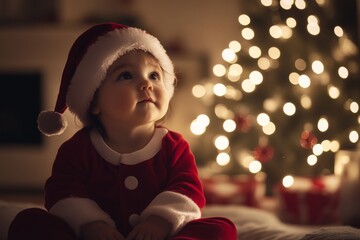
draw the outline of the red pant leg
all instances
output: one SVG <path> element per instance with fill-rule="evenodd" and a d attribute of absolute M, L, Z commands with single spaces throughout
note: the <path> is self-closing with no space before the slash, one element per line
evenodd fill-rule
<path fill-rule="evenodd" d="M 228 219 L 220 217 L 214 217 L 212 218 L 203 218 L 192 221 L 185 225 L 181 231 L 171 238 L 171 240 L 237 240 L 237 234 L 235 225 Z"/>
<path fill-rule="evenodd" d="M 9 228 L 8 235 L 8 240 L 23 240 L 27 239 L 46 240 L 76 240 L 77 238 L 73 230 L 68 226 L 66 222 L 42 209 L 36 208 L 31 208 L 22 211 L 15 217 Z"/>

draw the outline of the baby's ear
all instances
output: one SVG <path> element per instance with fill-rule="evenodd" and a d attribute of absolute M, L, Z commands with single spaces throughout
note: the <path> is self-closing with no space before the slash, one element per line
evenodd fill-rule
<path fill-rule="evenodd" d="M 100 110 L 98 106 L 95 101 L 92 101 L 90 105 L 90 107 L 89 112 L 94 115 L 98 115 L 100 112 Z"/>

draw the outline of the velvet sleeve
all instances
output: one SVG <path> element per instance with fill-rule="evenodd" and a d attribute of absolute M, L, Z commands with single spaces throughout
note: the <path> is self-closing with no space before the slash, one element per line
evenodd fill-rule
<path fill-rule="evenodd" d="M 45 206 L 51 214 L 55 215 L 65 220 L 74 230 L 78 235 L 80 232 L 80 228 L 83 224 L 95 221 L 101 220 L 106 222 L 113 226 L 116 226 L 108 214 L 101 209 L 95 201 L 90 198 L 87 188 L 87 182 L 86 180 L 89 173 L 89 167 L 87 162 L 91 160 L 93 154 L 92 153 L 91 143 L 84 137 L 84 139 L 76 135 L 74 138 L 66 142 L 60 147 L 53 166 L 52 173 L 45 185 Z"/>
<path fill-rule="evenodd" d="M 188 143 L 178 134 L 170 137 L 163 143 L 163 147 L 166 148 L 166 157 L 169 158 L 169 170 L 168 181 L 164 190 L 164 191 L 157 195 L 140 216 L 143 220 L 152 215 L 157 215 L 167 219 L 173 225 L 172 234 L 176 233 L 180 229 L 188 222 L 201 217 L 201 208 L 203 208 L 205 204 L 205 199 L 201 183 L 199 178 L 194 156 L 191 152 Z"/>

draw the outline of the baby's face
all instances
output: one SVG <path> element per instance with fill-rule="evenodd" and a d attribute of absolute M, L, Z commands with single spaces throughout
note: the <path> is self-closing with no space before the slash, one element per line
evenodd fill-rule
<path fill-rule="evenodd" d="M 102 124 L 106 129 L 114 127 L 135 127 L 146 124 L 153 124 L 164 117 L 168 109 L 170 97 L 164 85 L 163 76 L 163 71 L 155 58 L 151 54 L 138 50 L 134 50 L 118 58 L 109 69 L 107 75 L 98 91 L 97 97 L 95 101 L 92 113 L 98 116 Z"/>

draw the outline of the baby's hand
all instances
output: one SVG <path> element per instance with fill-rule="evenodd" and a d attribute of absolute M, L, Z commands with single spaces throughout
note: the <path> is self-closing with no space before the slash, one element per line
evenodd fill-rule
<path fill-rule="evenodd" d="M 83 237 L 84 240 L 103 240 L 107 239 L 116 240 L 125 240 L 125 239 L 117 230 L 117 229 L 103 221 L 97 221 L 85 224 L 81 227 L 81 233 Z"/>
<path fill-rule="evenodd" d="M 126 239 L 127 240 L 140 240 L 144 239 L 161 240 L 166 239 L 170 232 L 172 227 L 170 222 L 161 217 L 152 215 L 144 221 L 135 226 L 134 228 L 129 234 Z"/>

